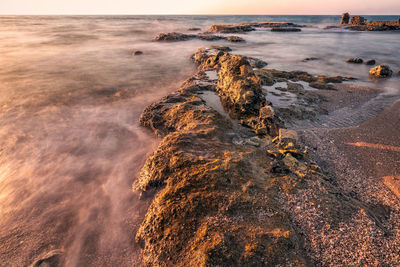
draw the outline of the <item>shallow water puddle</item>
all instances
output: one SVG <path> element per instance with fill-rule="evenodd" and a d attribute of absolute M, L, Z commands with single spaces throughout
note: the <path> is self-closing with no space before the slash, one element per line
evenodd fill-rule
<path fill-rule="evenodd" d="M 207 105 L 211 107 L 218 112 L 223 116 L 229 119 L 230 119 L 229 115 L 228 114 L 224 109 L 220 100 L 220 99 L 219 95 L 215 92 L 209 91 L 204 91 L 198 96 L 201 98 L 205 101 Z"/>
<path fill-rule="evenodd" d="M 297 96 L 293 93 L 285 91 L 279 90 L 278 88 L 288 89 L 287 88 L 287 83 L 285 82 L 278 82 L 271 86 L 262 86 L 262 89 L 267 92 L 267 94 L 266 99 L 271 102 L 273 106 L 278 107 L 287 107 L 296 102 L 297 100 Z"/>

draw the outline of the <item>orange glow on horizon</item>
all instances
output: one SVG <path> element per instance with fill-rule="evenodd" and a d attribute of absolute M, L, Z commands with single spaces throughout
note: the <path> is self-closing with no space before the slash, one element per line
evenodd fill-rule
<path fill-rule="evenodd" d="M 400 2 L 397 0 L 384 0 L 377 2 L 361 0 L 339 0 L 333 1 L 303 0 L 282 0 L 278 1 L 266 0 L 250 0 L 246 1 L 232 0 L 204 0 L 200 1 L 174 0 L 167 1 L 159 0 L 136 1 L 128 0 L 116 0 L 112 1 L 104 0 L 2 0 L 0 3 L 0 14 L 134 14 L 223 14 L 269 14 L 267 15 L 280 14 L 292 15 L 311 14 L 338 15 L 344 12 L 349 12 L 352 14 L 390 14 L 388 15 L 400 14 Z"/>

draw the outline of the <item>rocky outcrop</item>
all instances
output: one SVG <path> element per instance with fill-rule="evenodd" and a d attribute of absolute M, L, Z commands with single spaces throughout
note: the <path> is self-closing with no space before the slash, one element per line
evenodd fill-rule
<path fill-rule="evenodd" d="M 246 41 L 242 38 L 237 36 L 223 36 L 206 33 L 196 34 L 198 35 L 191 34 L 187 34 L 181 33 L 174 32 L 170 33 L 161 33 L 156 36 L 153 40 L 154 41 L 176 42 L 179 41 L 186 41 L 194 39 L 198 39 L 207 41 L 211 41 L 226 40 L 230 42 L 244 42 Z"/>
<path fill-rule="evenodd" d="M 172 33 L 161 33 L 156 36 L 153 40 L 156 41 L 185 41 L 196 38 L 196 35 L 190 34 L 186 34 L 174 32 L 170 32 Z"/>
<path fill-rule="evenodd" d="M 273 69 L 261 69 L 256 71 L 257 75 L 261 78 L 261 84 L 264 85 L 270 86 L 278 82 L 284 82 L 293 81 L 291 82 L 302 81 L 307 82 L 312 87 L 319 89 L 334 90 L 334 86 L 330 83 L 341 83 L 344 81 L 354 80 L 355 78 L 351 77 L 333 76 L 314 76 L 306 72 L 300 71 L 290 71 L 290 72 Z"/>
<path fill-rule="evenodd" d="M 340 22 L 340 26 L 328 26 L 323 29 L 331 29 L 338 28 L 342 27 L 349 30 L 360 31 L 389 31 L 400 30 L 400 23 L 397 21 L 375 21 L 367 22 L 367 20 L 363 17 L 359 16 L 355 16 L 351 18 L 350 25 L 348 25 L 348 23 L 350 16 L 348 13 L 344 13 Z"/>
<path fill-rule="evenodd" d="M 342 16 L 340 23 L 342 25 L 349 24 L 350 17 L 349 13 L 343 13 Z"/>
<path fill-rule="evenodd" d="M 211 26 L 206 32 L 213 33 L 241 33 L 245 32 L 254 31 L 255 29 L 251 25 L 243 24 L 236 24 L 232 25 L 228 24 L 215 24 Z"/>
<path fill-rule="evenodd" d="M 201 40 L 210 41 L 226 40 L 227 38 L 222 36 L 207 34 L 199 34 L 194 37 L 197 38 Z"/>
<path fill-rule="evenodd" d="M 370 60 L 366 60 L 364 64 L 369 65 L 375 65 L 376 63 L 377 62 L 373 59 L 368 59 Z"/>
<path fill-rule="evenodd" d="M 363 59 L 359 58 L 349 58 L 345 60 L 345 62 L 350 63 L 357 64 L 361 64 L 363 63 Z"/>
<path fill-rule="evenodd" d="M 374 77 L 380 78 L 384 78 L 389 77 L 393 74 L 392 70 L 386 65 L 380 65 L 370 69 L 369 74 Z"/>
<path fill-rule="evenodd" d="M 353 25 L 365 25 L 367 20 L 364 17 L 360 16 L 355 16 L 351 18 L 350 24 Z"/>
<path fill-rule="evenodd" d="M 158 148 L 147 160 L 134 187 L 144 192 L 157 191 L 136 236 L 136 240 L 143 249 L 143 266 L 298 266 L 329 265 L 342 260 L 345 255 L 335 254 L 335 261 L 328 261 L 321 255 L 329 255 L 338 250 L 329 244 L 329 239 L 344 227 L 356 225 L 359 214 L 369 219 L 376 232 L 386 232 L 381 223 L 366 205 L 339 192 L 317 165 L 310 160 L 306 151 L 299 146 L 296 132 L 280 128 L 274 135 L 267 132 L 259 133 L 256 126 L 267 119 L 274 124 L 276 113 L 265 99 L 265 94 L 260 90 L 259 75 L 254 72 L 245 58 L 225 53 L 222 48 L 199 49 L 193 58 L 199 65 L 199 72 L 187 80 L 178 91 L 147 107 L 140 119 L 142 125 L 151 129 L 163 138 Z M 316 81 L 320 78 L 302 72 L 290 72 L 268 71 L 272 79 L 283 77 L 298 78 Z M 226 108 L 227 115 L 213 106 L 206 96 L 214 95 Z M 204 72 L 218 72 L 218 82 L 212 82 Z M 321 76 L 320 81 L 337 81 L 340 79 Z M 341 236 L 344 243 L 352 238 L 351 234 Z M 292 90 L 301 90 L 294 85 L 287 86 Z M 366 246 L 373 241 L 366 240 Z M 254 124 L 249 123 L 253 117 Z"/>
<path fill-rule="evenodd" d="M 288 22 L 261 22 L 257 23 L 253 23 L 231 24 L 216 24 L 211 26 L 205 33 L 243 33 L 253 31 L 257 28 L 274 28 L 274 31 L 284 31 L 288 32 L 293 31 L 301 31 L 297 28 L 305 27 L 304 25 L 300 25 Z"/>
<path fill-rule="evenodd" d="M 158 190 L 136 235 L 136 240 L 143 249 L 143 262 L 145 266 L 310 266 L 318 263 L 319 255 L 330 252 L 325 243 L 315 244 L 315 240 L 327 239 L 330 229 L 336 230 L 361 211 L 368 213 L 368 208 L 337 191 L 317 165 L 308 158 L 307 153 L 298 145 L 296 135 L 293 131 L 277 130 L 272 131 L 267 126 L 275 125 L 275 111 L 265 99 L 265 95 L 260 88 L 260 79 L 245 58 L 225 53 L 217 49 L 201 49 L 192 57 L 199 65 L 199 72 L 187 80 L 178 91 L 147 107 L 141 116 L 140 124 L 151 129 L 163 138 L 158 148 L 147 160 L 134 187 L 140 191 Z M 212 107 L 204 94 L 217 96 L 228 114 L 223 114 Z M 204 71 L 218 71 L 218 81 L 214 83 L 207 79 Z M 313 77 L 304 73 L 285 73 L 285 76 Z M 264 131 L 259 131 L 264 125 Z"/>
<path fill-rule="evenodd" d="M 275 32 L 299 32 L 302 30 L 298 28 L 292 28 L 278 27 L 274 27 L 270 29 L 272 30 L 270 31 Z"/>
<path fill-rule="evenodd" d="M 219 58 L 219 69 L 218 74 L 220 78 L 218 81 L 217 90 L 221 98 L 221 101 L 232 117 L 237 118 L 249 115 L 258 115 L 260 109 L 265 103 L 265 96 L 261 93 L 260 81 L 259 77 L 254 73 L 252 68 L 247 60 L 241 56 L 233 56 L 225 54 Z"/>
<path fill-rule="evenodd" d="M 242 38 L 237 36 L 228 36 L 226 40 L 232 42 L 244 42 L 246 41 Z"/>
<path fill-rule="evenodd" d="M 318 60 L 320 59 L 316 57 L 306 57 L 308 58 L 305 58 L 301 61 L 303 62 L 305 62 Z"/>
<path fill-rule="evenodd" d="M 132 56 L 136 56 L 143 55 L 143 51 L 137 50 L 133 50 L 131 54 Z"/>
<path fill-rule="evenodd" d="M 268 65 L 268 63 L 264 61 L 257 58 L 249 57 L 244 57 L 250 64 L 253 68 L 262 68 Z"/>

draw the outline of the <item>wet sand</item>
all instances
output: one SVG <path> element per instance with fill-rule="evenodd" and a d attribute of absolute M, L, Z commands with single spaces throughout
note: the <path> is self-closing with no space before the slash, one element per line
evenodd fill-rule
<path fill-rule="evenodd" d="M 356 126 L 346 127 L 319 127 L 300 131 L 301 141 L 309 150 L 312 157 L 328 175 L 332 183 L 338 186 L 339 190 L 349 197 L 359 201 L 370 211 L 369 216 L 375 218 L 379 227 L 386 234 L 380 234 L 368 230 L 370 222 L 366 217 L 355 218 L 359 224 L 354 228 L 343 228 L 340 234 L 346 236 L 352 236 L 353 244 L 344 244 L 339 240 L 334 240 L 336 254 L 358 255 L 357 257 L 364 259 L 363 265 L 377 265 L 376 259 L 385 260 L 383 259 L 398 257 L 400 244 L 400 147 L 400 102 L 397 102 L 390 107 L 381 112 L 374 117 Z M 331 101 L 324 105 L 334 114 L 335 109 L 345 108 L 354 109 L 361 107 L 376 97 L 376 91 L 365 88 L 354 93 L 365 97 L 357 97 L 354 103 L 352 98 L 347 98 L 340 94 L 335 97 L 333 92 L 329 92 Z M 362 241 L 374 239 L 374 247 L 363 247 Z M 327 254 L 324 258 L 331 258 Z M 353 256 L 349 256 L 350 261 Z M 375 261 L 371 260 L 375 256 Z M 353 90 L 348 88 L 349 92 Z"/>

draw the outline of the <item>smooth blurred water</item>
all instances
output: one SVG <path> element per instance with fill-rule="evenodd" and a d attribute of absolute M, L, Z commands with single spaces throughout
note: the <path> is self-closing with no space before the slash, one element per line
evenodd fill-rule
<path fill-rule="evenodd" d="M 347 57 L 375 58 L 378 63 L 388 64 L 397 72 L 400 68 L 398 49 L 399 33 L 346 32 L 341 30 L 322 30 L 325 25 L 338 23 L 340 16 L 0 16 L 0 265 L 15 266 L 26 266 L 36 258 L 54 249 L 63 249 L 63 263 L 67 266 L 136 266 L 140 264 L 139 251 L 134 241 L 135 232 L 148 206 L 148 201 L 140 200 L 130 188 L 146 157 L 159 144 L 153 135 L 138 125 L 138 119 L 145 106 L 177 89 L 183 80 L 196 70 L 188 58 L 198 47 L 215 44 L 228 45 L 233 48 L 233 52 L 261 58 L 269 63 L 268 67 L 286 70 L 304 70 L 317 74 L 354 76 L 364 82 L 370 82 L 367 66 L 343 63 Z M 239 23 L 253 21 L 288 21 L 315 26 L 298 33 L 274 33 L 263 29 L 240 35 L 248 41 L 244 44 L 234 44 L 223 41 L 209 42 L 195 40 L 175 43 L 157 43 L 150 40 L 159 32 L 187 32 L 190 27 L 206 28 L 215 23 Z M 393 78 L 377 85 L 399 91 L 399 78 Z M 379 17 L 366 16 L 370 20 L 396 20 L 397 16 Z M 302 62 L 304 57 L 319 57 L 318 61 Z M 140 50 L 145 53 L 140 56 L 131 56 L 132 50 Z"/>

